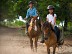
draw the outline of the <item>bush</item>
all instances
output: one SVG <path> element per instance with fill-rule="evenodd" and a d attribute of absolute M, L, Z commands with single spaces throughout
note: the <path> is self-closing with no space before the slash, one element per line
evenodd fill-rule
<path fill-rule="evenodd" d="M 25 26 L 25 23 L 21 21 L 17 20 L 12 20 L 14 21 L 5 21 L 7 22 L 2 21 L 1 24 L 5 26 L 12 27 L 20 27 Z"/>

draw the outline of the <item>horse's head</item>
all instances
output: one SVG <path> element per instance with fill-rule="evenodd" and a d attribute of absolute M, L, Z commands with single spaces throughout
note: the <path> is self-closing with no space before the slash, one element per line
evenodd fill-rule
<path fill-rule="evenodd" d="M 35 24 L 35 20 L 32 18 L 30 22 L 30 26 L 32 26 L 32 28 Z"/>
<path fill-rule="evenodd" d="M 43 29 L 44 36 L 45 40 L 49 38 L 48 37 L 50 36 L 51 27 L 52 29 L 51 22 L 50 24 L 47 20 L 43 25 L 42 29 Z"/>

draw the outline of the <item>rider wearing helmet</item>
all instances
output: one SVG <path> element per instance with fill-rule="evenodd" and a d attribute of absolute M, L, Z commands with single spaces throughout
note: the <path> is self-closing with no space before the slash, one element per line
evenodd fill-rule
<path fill-rule="evenodd" d="M 31 1 L 27 4 L 29 5 L 29 9 L 27 11 L 26 17 L 23 19 L 27 20 L 28 18 L 32 19 L 30 18 L 35 18 L 35 20 L 38 16 L 37 9 L 32 5 L 34 5 L 33 1 Z M 28 24 L 30 20 L 26 23 L 26 34 L 28 31 Z"/>
<path fill-rule="evenodd" d="M 57 15 L 54 13 L 54 9 L 55 9 L 53 5 L 49 5 L 47 8 L 49 12 L 49 13 L 46 18 L 46 21 L 50 22 L 54 27 L 56 24 L 56 19 Z"/>
<path fill-rule="evenodd" d="M 56 8 L 52 5 L 48 5 L 47 9 L 50 10 L 50 9 L 54 9 Z"/>
<path fill-rule="evenodd" d="M 57 17 L 55 13 L 54 15 L 54 6 L 52 5 L 48 5 L 47 10 L 48 8 L 49 13 L 46 18 L 46 21 L 51 22 L 52 25 L 55 25 L 56 21 L 56 17 Z M 44 43 L 44 35 L 42 35 L 42 39 L 41 43 Z"/>
<path fill-rule="evenodd" d="M 47 14 L 46 21 L 50 22 L 52 26 L 57 37 L 57 41 L 59 42 L 60 34 L 60 32 L 56 25 L 56 18 L 57 16 L 54 12 L 55 7 L 52 5 L 48 5 L 47 9 L 48 9 L 49 14 Z M 44 36 L 42 36 L 42 42 L 40 43 L 44 43 Z"/>
<path fill-rule="evenodd" d="M 60 39 L 60 30 L 56 25 L 56 20 L 57 16 L 54 12 L 55 7 L 53 5 L 49 5 L 47 8 L 49 12 L 49 13 L 46 18 L 46 21 L 50 22 L 53 27 L 55 33 L 57 37 L 57 40 L 58 44 L 61 44 Z"/>

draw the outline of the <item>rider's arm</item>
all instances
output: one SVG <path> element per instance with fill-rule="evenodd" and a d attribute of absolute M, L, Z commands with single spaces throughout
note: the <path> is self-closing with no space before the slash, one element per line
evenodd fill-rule
<path fill-rule="evenodd" d="M 29 10 L 27 10 L 26 18 L 30 17 L 29 16 Z"/>
<path fill-rule="evenodd" d="M 34 13 L 33 17 L 37 17 L 38 15 L 36 8 L 34 8 Z"/>
<path fill-rule="evenodd" d="M 35 20 L 38 16 L 38 14 L 36 8 L 34 8 L 34 13 L 33 17 Z"/>
<path fill-rule="evenodd" d="M 55 13 L 54 18 L 54 25 L 56 22 L 57 15 Z"/>
<path fill-rule="evenodd" d="M 47 17 L 46 20 L 47 21 L 49 21 Z"/>
<path fill-rule="evenodd" d="M 48 16 L 47 14 L 46 21 L 49 21 Z"/>

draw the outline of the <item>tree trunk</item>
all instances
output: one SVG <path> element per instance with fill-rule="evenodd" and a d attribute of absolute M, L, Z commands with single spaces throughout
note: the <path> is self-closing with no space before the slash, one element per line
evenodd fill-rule
<path fill-rule="evenodd" d="M 64 31 L 67 31 L 67 26 L 68 22 L 67 18 L 65 18 L 64 29 Z"/>

